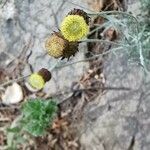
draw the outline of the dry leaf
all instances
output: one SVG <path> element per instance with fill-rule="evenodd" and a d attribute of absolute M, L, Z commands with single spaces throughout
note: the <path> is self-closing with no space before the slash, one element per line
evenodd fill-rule
<path fill-rule="evenodd" d="M 104 6 L 104 4 L 105 0 L 91 0 L 93 1 L 89 0 L 86 0 L 91 8 L 92 8 L 93 11 L 97 11 L 97 12 L 101 11 Z"/>
<path fill-rule="evenodd" d="M 112 27 L 111 27 L 107 30 L 106 31 L 104 34 L 104 37 L 108 40 L 113 41 L 117 39 L 118 34 L 116 30 Z"/>

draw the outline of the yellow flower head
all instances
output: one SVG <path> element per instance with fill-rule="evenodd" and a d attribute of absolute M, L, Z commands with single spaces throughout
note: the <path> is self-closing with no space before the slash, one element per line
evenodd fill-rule
<path fill-rule="evenodd" d="M 86 36 L 89 31 L 89 27 L 88 25 L 82 16 L 76 15 L 70 15 L 66 16 L 62 22 L 60 29 L 62 34 L 66 40 L 67 39 L 69 41 L 77 41 L 81 39 Z"/>
<path fill-rule="evenodd" d="M 48 39 L 47 39 L 45 43 L 45 47 L 49 55 L 53 57 L 58 58 L 62 56 L 63 54 L 63 52 L 66 46 L 66 41 L 57 35 L 57 33 L 52 34 Z"/>
<path fill-rule="evenodd" d="M 30 75 L 29 80 L 29 84 L 34 88 L 39 90 L 43 88 L 45 84 L 45 82 L 42 76 L 37 73 L 34 73 Z"/>
<path fill-rule="evenodd" d="M 56 58 L 60 58 L 61 56 L 61 59 L 67 58 L 69 61 L 69 59 L 71 56 L 75 56 L 76 52 L 78 52 L 78 47 L 79 43 L 77 41 L 75 42 L 70 42 L 64 38 L 60 32 L 54 32 L 46 41 L 45 46 L 49 55 Z"/>

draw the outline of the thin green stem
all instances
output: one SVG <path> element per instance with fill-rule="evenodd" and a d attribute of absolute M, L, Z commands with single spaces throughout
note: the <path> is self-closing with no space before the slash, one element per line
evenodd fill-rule
<path fill-rule="evenodd" d="M 31 75 L 31 73 L 29 74 L 24 76 L 11 80 L 8 81 L 1 84 L 0 83 L 0 88 L 5 86 L 9 84 L 12 84 L 14 82 L 18 82 L 23 80 L 27 78 Z M 50 71 L 54 70 L 55 68 L 58 64 L 60 60 L 59 58 L 54 65 L 50 68 Z"/>
<path fill-rule="evenodd" d="M 90 35 L 97 31 L 98 30 L 99 30 L 108 25 L 108 22 L 101 25 L 99 24 L 94 24 L 95 27 L 96 25 L 96 28 L 89 32 L 88 35 Z"/>
<path fill-rule="evenodd" d="M 51 69 L 51 72 L 53 70 L 62 68 L 72 65 L 83 62 L 89 61 L 102 56 L 108 54 L 108 53 L 116 51 L 121 49 L 123 47 L 117 47 L 119 48 L 115 48 L 105 52 L 101 54 L 95 55 L 91 57 L 85 59 L 70 63 L 62 65 L 58 65 L 58 63 L 59 59 L 57 62 Z M 18 82 L 27 78 L 32 74 L 27 74 L 29 75 L 24 76 L 11 80 L 10 80 L 7 82 L 1 84 L 0 87 L 3 87 L 14 82 Z"/>
<path fill-rule="evenodd" d="M 103 11 L 103 12 L 89 13 L 87 14 L 93 16 L 94 15 L 98 16 L 102 16 L 108 14 L 106 15 L 113 14 L 117 14 L 126 15 L 126 16 L 134 18 L 137 22 L 138 22 L 137 18 L 133 16 L 133 15 L 126 12 L 120 11 Z"/>
<path fill-rule="evenodd" d="M 55 67 L 55 69 L 58 69 L 66 67 L 72 65 L 83 62 L 89 61 L 97 58 L 105 55 L 109 53 L 117 51 L 123 48 L 121 47 L 116 47 L 118 48 L 114 48 L 108 51 L 104 52 L 100 54 L 95 55 L 91 57 L 77 61 L 70 63 L 58 66 Z"/>
<path fill-rule="evenodd" d="M 80 40 L 80 42 L 98 42 L 111 44 L 124 47 L 129 47 L 129 46 L 119 43 L 118 43 L 111 41 L 99 39 L 83 39 L 85 40 Z"/>
<path fill-rule="evenodd" d="M 122 15 L 127 16 L 134 19 L 136 23 L 137 33 L 137 44 L 139 48 L 140 62 L 144 69 L 146 73 L 149 73 L 149 71 L 148 71 L 146 66 L 145 63 L 143 53 L 143 49 L 141 41 L 139 38 L 138 32 L 139 33 L 140 32 L 139 25 L 139 23 L 136 17 L 133 16 L 133 15 L 126 12 L 120 11 L 102 11 L 104 12 L 90 13 L 88 15 L 94 16 L 92 15 L 97 16 L 101 16 L 105 18 L 106 15 L 118 14 Z"/>

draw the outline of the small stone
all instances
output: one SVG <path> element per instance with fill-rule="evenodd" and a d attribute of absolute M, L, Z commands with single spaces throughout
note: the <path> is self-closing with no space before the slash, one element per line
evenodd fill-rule
<path fill-rule="evenodd" d="M 94 79 L 99 79 L 99 76 L 97 75 L 93 76 L 96 78 Z"/>
<path fill-rule="evenodd" d="M 7 87 L 5 92 L 2 96 L 2 103 L 7 104 L 5 105 L 15 104 L 19 103 L 22 99 L 23 101 L 23 93 L 22 89 L 20 85 L 16 83 L 11 84 L 13 85 Z"/>

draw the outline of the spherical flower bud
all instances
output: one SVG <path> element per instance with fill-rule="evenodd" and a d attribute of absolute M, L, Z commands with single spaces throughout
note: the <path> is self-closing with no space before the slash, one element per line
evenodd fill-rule
<path fill-rule="evenodd" d="M 89 27 L 85 20 L 82 16 L 78 15 L 69 15 L 65 17 L 61 24 L 60 30 L 65 39 L 71 42 L 73 42 L 77 41 L 81 39 L 87 35 L 89 31 Z"/>
<path fill-rule="evenodd" d="M 47 39 L 45 47 L 46 47 L 46 51 L 47 50 L 49 55 L 56 58 L 60 58 L 60 56 L 63 60 L 65 58 L 69 59 L 70 57 L 75 55 L 78 50 L 78 44 L 79 46 L 78 42 L 70 42 L 64 38 L 60 32 L 54 32 L 49 39 Z M 61 45 L 61 49 L 60 47 Z"/>
<path fill-rule="evenodd" d="M 45 82 L 42 76 L 37 73 L 34 73 L 30 75 L 29 79 L 29 83 L 33 88 L 38 89 L 42 89 L 44 87 L 45 83 Z"/>
<path fill-rule="evenodd" d="M 65 40 L 61 37 L 55 32 L 46 40 L 45 45 L 45 47 L 49 55 L 53 57 L 58 58 L 62 56 L 63 54 L 64 49 L 66 48 L 67 44 L 66 40 Z"/>
<path fill-rule="evenodd" d="M 46 82 L 50 80 L 51 78 L 51 73 L 46 69 L 43 68 L 39 70 L 39 72 L 31 74 L 29 78 L 29 81 L 28 81 L 31 87 L 35 88 L 33 89 L 38 89 L 39 90 L 43 88 L 44 88 Z"/>

